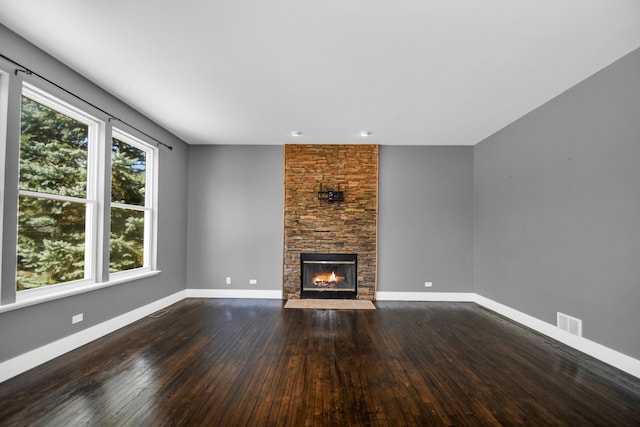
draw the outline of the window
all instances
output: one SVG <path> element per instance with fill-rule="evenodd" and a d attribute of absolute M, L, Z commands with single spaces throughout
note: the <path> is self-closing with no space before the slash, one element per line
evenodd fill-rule
<path fill-rule="evenodd" d="M 154 152 L 154 148 L 138 139 L 119 130 L 114 128 L 112 141 L 111 164 L 111 205 L 110 254 L 109 271 L 113 273 L 139 268 L 148 267 L 151 259 L 150 249 L 152 237 L 153 191 L 149 188 L 153 180 L 152 176 Z"/>
<path fill-rule="evenodd" d="M 155 266 L 155 169 L 157 148 L 136 137 L 95 118 L 84 112 L 25 83 L 22 93 L 19 168 L 16 291 L 40 292 L 38 288 L 53 289 L 52 285 L 81 286 L 91 283 L 109 282 L 109 274 L 128 275 L 154 270 Z M 105 145 L 107 135 L 111 136 L 111 150 Z M 108 264 L 108 274 L 102 266 Z"/>
<path fill-rule="evenodd" d="M 22 94 L 19 181 L 17 267 L 16 278 L 18 291 L 78 280 L 94 278 L 91 241 L 96 238 L 92 227 L 95 223 L 95 188 L 93 176 L 95 167 L 94 154 L 97 144 L 99 121 L 65 104 L 29 87 L 25 87 Z"/>

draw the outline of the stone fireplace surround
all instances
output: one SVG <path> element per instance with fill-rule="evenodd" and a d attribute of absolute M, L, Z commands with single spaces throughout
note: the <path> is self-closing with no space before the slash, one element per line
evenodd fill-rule
<path fill-rule="evenodd" d="M 357 145 L 284 145 L 284 249 L 283 272 L 283 299 L 300 299 L 300 253 L 351 253 L 358 254 L 357 299 L 375 300 L 377 264 L 378 168 L 378 146 L 369 144 Z M 317 199 L 321 184 L 323 191 L 330 189 L 344 191 L 344 201 L 331 203 Z"/>

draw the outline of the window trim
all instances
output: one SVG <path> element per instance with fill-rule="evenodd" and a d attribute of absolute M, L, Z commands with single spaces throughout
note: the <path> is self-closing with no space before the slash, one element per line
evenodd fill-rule
<path fill-rule="evenodd" d="M 161 270 L 151 270 L 148 271 L 125 275 L 119 273 L 113 274 L 109 281 L 103 282 L 95 282 L 81 281 L 67 282 L 56 285 L 51 285 L 48 287 L 38 288 L 22 291 L 17 296 L 15 302 L 0 305 L 0 313 L 6 312 L 38 304 L 56 300 L 93 291 L 127 283 L 133 281 L 155 276 L 160 274 Z M 28 293 L 28 295 L 21 295 L 24 293 Z M 47 289 L 52 287 L 56 289 Z"/>
<path fill-rule="evenodd" d="M 126 131 L 114 126 L 112 127 L 111 138 L 115 138 L 140 150 L 144 151 L 146 156 L 145 161 L 145 199 L 144 206 L 115 202 L 111 201 L 111 194 L 109 194 L 109 213 L 113 207 L 144 212 L 145 225 L 144 232 L 144 242 L 143 267 L 110 273 L 109 276 L 124 277 L 135 272 L 143 272 L 156 270 L 157 254 L 157 248 L 155 243 L 157 240 L 157 175 L 158 147 L 152 144 L 148 143 Z M 111 164 L 111 157 L 108 158 L 109 164 Z"/>
<path fill-rule="evenodd" d="M 98 200 L 103 197 L 103 193 L 97 184 L 100 158 L 99 154 L 102 150 L 104 139 L 99 136 L 103 133 L 104 122 L 75 106 L 27 82 L 22 83 L 21 99 L 25 97 L 59 113 L 63 114 L 88 126 L 87 162 L 85 198 L 58 195 L 54 193 L 44 193 L 24 190 L 20 189 L 20 180 L 18 176 L 18 197 L 23 196 L 35 197 L 55 200 L 68 201 L 85 204 L 85 240 L 84 263 L 84 278 L 79 280 L 54 284 L 28 290 L 30 291 L 71 283 L 95 282 L 97 277 L 97 245 L 100 240 L 98 226 L 100 212 L 97 208 Z M 26 291 L 16 291 L 17 296 Z"/>
<path fill-rule="evenodd" d="M 16 286 L 17 258 L 13 263 L 13 281 L 3 285 L 1 290 L 4 297 L 0 304 L 0 313 L 20 308 L 154 276 L 162 273 L 157 268 L 158 169 L 159 151 L 156 145 L 146 141 L 144 137 L 135 135 L 112 126 L 109 117 L 100 118 L 103 114 L 91 114 L 86 111 L 91 110 L 77 106 L 78 102 L 70 102 L 65 94 L 57 94 L 55 89 L 48 91 L 23 79 L 3 72 L 2 81 L 10 80 L 15 92 L 3 91 L 2 96 L 8 97 L 7 110 L 0 109 L 8 127 L 13 127 L 13 131 L 5 133 L 2 138 L 11 134 L 20 136 L 21 124 L 19 120 L 7 120 L 10 115 L 8 108 L 20 108 L 23 95 L 39 103 L 41 98 L 46 101 L 41 104 L 86 123 L 87 118 L 94 122 L 96 126 L 89 126 L 89 139 L 94 138 L 88 149 L 87 168 L 87 199 L 53 194 L 35 192 L 19 189 L 19 171 L 14 178 L 16 187 L 16 200 L 22 195 L 86 203 L 87 211 L 87 236 L 92 235 L 84 240 L 89 249 L 85 251 L 85 268 L 89 268 L 90 272 L 85 271 L 85 278 L 21 291 L 17 291 Z M 149 258 L 144 267 L 109 274 L 109 244 L 111 197 L 110 189 L 111 181 L 111 144 L 113 135 L 127 135 L 125 142 L 130 143 L 129 139 L 134 141 L 144 149 L 148 156 L 145 186 L 145 256 Z M 15 235 L 15 244 L 17 244 L 17 211 L 18 207 L 17 202 L 15 206 L 5 206 L 5 210 L 13 208 L 16 212 Z M 16 160 L 19 164 L 19 138 L 16 142 L 6 139 L 6 144 L 18 144 Z M 12 267 L 3 261 L 2 268 Z M 11 161 L 12 157 L 3 160 Z M 20 110 L 16 116 L 20 118 Z"/>

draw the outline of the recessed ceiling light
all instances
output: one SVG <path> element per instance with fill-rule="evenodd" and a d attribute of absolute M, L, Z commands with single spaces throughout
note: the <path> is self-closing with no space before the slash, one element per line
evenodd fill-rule
<path fill-rule="evenodd" d="M 292 131 L 291 134 L 292 136 L 297 137 L 301 136 L 303 133 L 300 131 Z"/>
<path fill-rule="evenodd" d="M 361 131 L 360 134 L 360 136 L 364 137 L 368 137 L 368 136 L 372 135 L 372 132 L 370 131 Z"/>

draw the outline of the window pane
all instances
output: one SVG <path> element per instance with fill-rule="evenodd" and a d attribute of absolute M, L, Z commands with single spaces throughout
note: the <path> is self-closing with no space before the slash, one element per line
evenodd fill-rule
<path fill-rule="evenodd" d="M 17 287 L 17 291 L 75 280 L 84 279 L 86 205 L 82 203 L 66 202 L 27 196 L 19 196 Z"/>
<path fill-rule="evenodd" d="M 116 272 L 143 267 L 144 265 L 144 219 L 145 213 L 141 211 L 117 208 L 111 208 L 110 256 L 110 272 Z"/>
<path fill-rule="evenodd" d="M 112 146 L 112 202 L 141 206 L 145 206 L 146 154 L 144 151 L 113 137 Z"/>
<path fill-rule="evenodd" d="M 20 155 L 20 189 L 24 190 L 86 198 L 88 136 L 89 126 L 66 115 L 23 96 L 22 101 Z"/>

